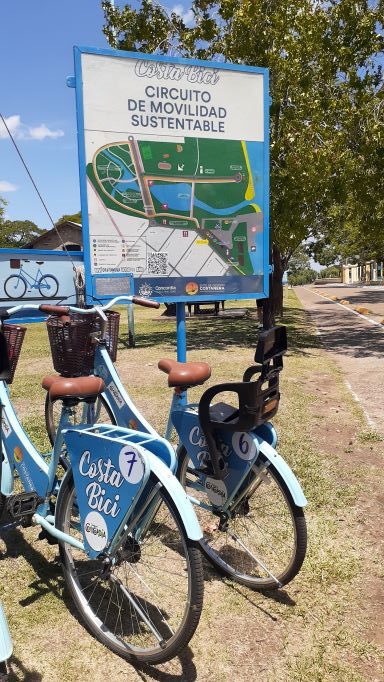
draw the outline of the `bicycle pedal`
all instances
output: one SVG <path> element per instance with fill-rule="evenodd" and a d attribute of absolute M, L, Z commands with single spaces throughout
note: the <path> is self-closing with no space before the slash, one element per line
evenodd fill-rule
<path fill-rule="evenodd" d="M 21 519 L 26 516 L 30 516 L 34 514 L 39 505 L 44 502 L 44 498 L 40 497 L 34 490 L 33 492 L 25 492 L 13 495 L 8 498 L 7 501 L 6 507 L 9 514 L 13 519 Z"/>

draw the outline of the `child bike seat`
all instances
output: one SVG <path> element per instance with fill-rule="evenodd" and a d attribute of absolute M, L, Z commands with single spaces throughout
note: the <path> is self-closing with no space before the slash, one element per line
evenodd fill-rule
<path fill-rule="evenodd" d="M 49 392 L 49 396 L 52 401 L 59 399 L 70 398 L 75 398 L 83 400 L 95 398 L 105 390 L 105 386 L 103 380 L 97 376 L 92 376 L 69 378 L 54 375 L 45 377 L 42 382 L 42 387 Z"/>
<path fill-rule="evenodd" d="M 175 361 L 171 359 L 164 358 L 157 363 L 160 370 L 168 374 L 168 385 L 171 387 L 176 387 L 185 388 L 203 384 L 211 375 L 211 368 L 207 363 L 201 362 L 189 362 L 183 363 Z"/>

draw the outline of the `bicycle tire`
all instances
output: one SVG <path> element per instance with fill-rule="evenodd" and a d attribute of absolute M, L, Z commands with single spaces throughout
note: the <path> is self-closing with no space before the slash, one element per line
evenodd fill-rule
<path fill-rule="evenodd" d="M 55 401 L 51 401 L 49 397 L 49 392 L 47 392 L 45 402 L 45 421 L 47 433 L 52 447 L 54 444 L 62 408 L 62 402 L 59 400 Z M 101 395 L 96 398 L 94 412 L 99 414 L 97 421 L 99 423 L 109 423 L 116 426 L 116 420 L 110 407 L 104 396 Z M 82 415 L 84 403 L 80 402 L 77 406 L 72 408 L 73 421 L 73 425 L 78 425 L 83 423 Z M 87 415 L 91 412 L 90 406 L 88 406 Z M 88 418 L 84 423 L 92 423 Z M 100 410 L 99 407 L 99 400 L 100 402 Z"/>
<path fill-rule="evenodd" d="M 199 621 L 203 602 L 203 574 L 201 553 L 198 546 L 189 540 L 174 503 L 166 490 L 162 487 L 159 492 L 161 502 L 142 543 L 134 547 L 126 541 L 115 556 L 117 562 L 111 565 L 111 573 L 115 571 L 114 578 L 101 573 L 101 560 L 90 560 L 84 552 L 76 549 L 66 543 L 60 543 L 60 553 L 66 585 L 84 624 L 92 634 L 115 653 L 132 662 L 156 664 L 173 658 L 187 645 L 194 633 Z M 81 538 L 73 477 L 73 472 L 69 470 L 62 482 L 56 510 L 56 528 Z M 122 590 L 122 578 L 129 576 L 130 580 L 129 590 L 153 624 L 157 617 L 156 627 L 163 638 L 163 642 L 144 648 L 144 644 L 152 634 L 146 631 Z M 170 599 L 175 599 L 176 616 L 169 605 L 161 603 L 161 608 L 151 602 L 164 590 Z M 154 590 L 147 582 L 153 583 L 156 560 L 160 568 L 159 579 Z M 172 635 L 166 640 L 165 618 L 171 619 Z M 146 555 L 145 544 L 149 545 L 150 553 Z M 181 595 L 184 591 L 185 603 L 181 604 Z M 153 485 L 158 480 L 151 473 Z M 80 571 L 77 564 L 82 564 L 84 570 Z M 140 597 L 138 593 L 144 591 L 145 597 Z M 114 612 L 118 607 L 118 619 Z M 130 636 L 129 643 L 124 640 Z M 157 549 L 161 553 L 156 557 Z M 168 517 L 163 513 L 169 511 Z"/>
<path fill-rule="evenodd" d="M 273 464 L 269 462 L 262 481 L 250 497 L 240 502 L 238 509 L 229 519 L 227 529 L 220 530 L 218 516 L 196 505 L 195 509 L 203 534 L 201 548 L 210 563 L 224 575 L 252 589 L 269 590 L 276 589 L 290 582 L 299 572 L 305 558 L 307 546 L 307 530 L 303 509 L 295 504 L 287 485 Z M 196 481 L 198 475 L 188 468 L 189 456 L 183 446 L 179 452 L 177 477 L 188 493 L 188 476 Z M 211 506 L 211 502 L 202 487 L 199 493 L 194 487 L 190 494 Z M 249 552 L 266 566 L 277 581 L 272 578 L 249 554 Z M 267 460 L 264 456 L 260 456 L 258 462 L 265 464 Z M 234 533 L 243 544 L 233 538 L 229 533 Z"/>
<path fill-rule="evenodd" d="M 56 296 L 59 287 L 59 283 L 57 279 L 52 275 L 43 275 L 40 279 L 38 283 L 39 292 L 42 297 L 47 298 L 52 298 Z M 50 283 L 52 280 L 53 284 Z M 41 285 L 44 284 L 44 286 Z"/>
<path fill-rule="evenodd" d="M 15 300 L 23 298 L 26 292 L 27 288 L 27 283 L 24 278 L 20 275 L 11 275 L 5 280 L 4 285 L 4 291 L 6 295 L 10 298 Z M 11 289 L 11 294 L 8 289 L 10 286 L 10 280 L 18 280 L 14 287 L 13 292 Z M 19 288 L 17 292 L 14 290 L 19 287 L 19 282 L 23 288 L 21 293 Z"/>

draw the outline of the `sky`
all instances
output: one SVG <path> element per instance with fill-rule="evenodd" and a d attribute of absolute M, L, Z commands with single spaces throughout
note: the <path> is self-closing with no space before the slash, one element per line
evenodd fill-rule
<path fill-rule="evenodd" d="M 79 180 L 78 174 L 75 90 L 67 87 L 65 79 L 73 74 L 73 45 L 80 45 L 107 48 L 108 44 L 102 32 L 104 17 L 101 7 L 101 0 L 19 0 L 15 2 L 0 0 L 0 111 L 6 120 L 54 221 L 64 214 L 76 213 L 80 208 Z M 40 227 L 49 229 L 51 224 L 0 119 L 0 196 L 7 201 L 6 217 L 12 220 L 32 220 Z M 188 20 L 188 10 L 182 3 L 163 0 L 162 5 L 174 9 Z M 116 4 L 124 4 L 123 0 L 118 0 Z"/>

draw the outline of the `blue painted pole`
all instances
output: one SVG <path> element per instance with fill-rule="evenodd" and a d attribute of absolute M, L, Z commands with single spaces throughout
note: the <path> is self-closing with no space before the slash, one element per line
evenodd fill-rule
<path fill-rule="evenodd" d="M 187 351 L 186 342 L 186 323 L 185 308 L 185 304 L 178 302 L 176 305 L 176 312 L 177 334 L 177 360 L 180 362 L 186 362 L 186 355 Z"/>

